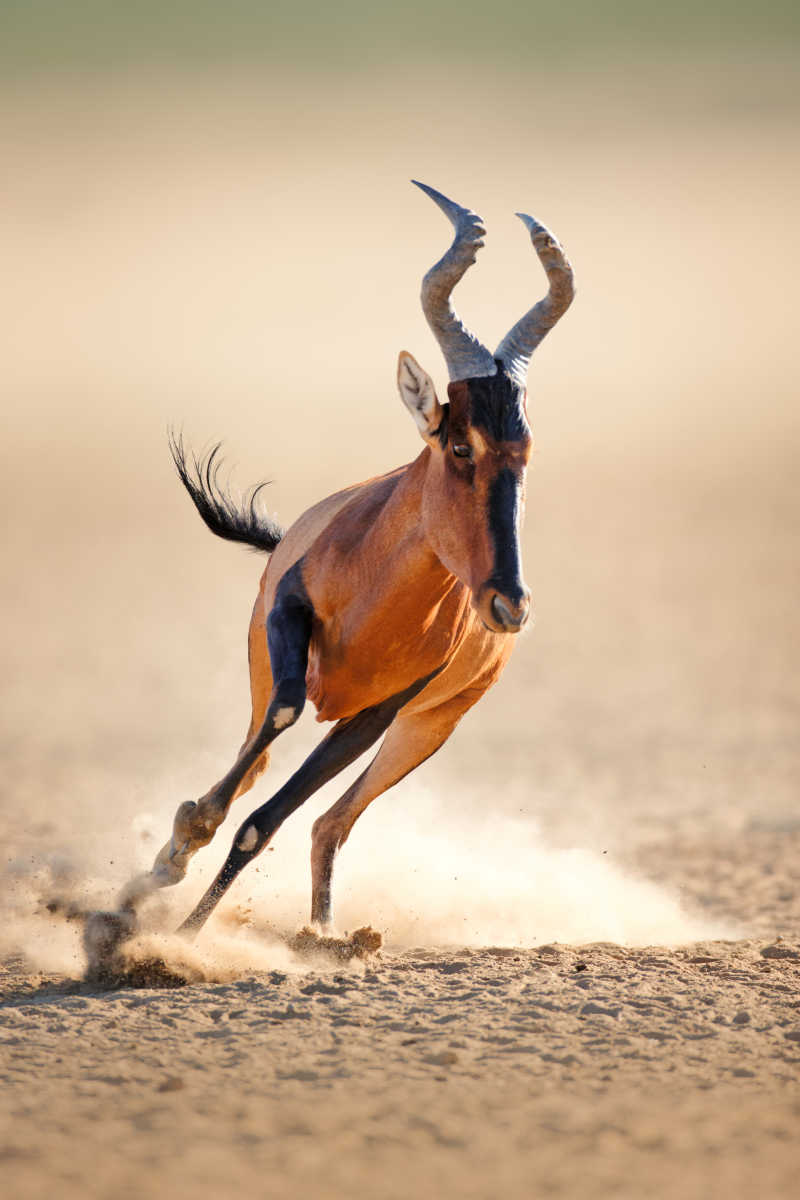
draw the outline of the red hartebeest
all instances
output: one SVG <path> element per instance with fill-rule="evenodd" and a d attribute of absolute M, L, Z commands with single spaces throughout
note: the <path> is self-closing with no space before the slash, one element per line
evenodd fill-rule
<path fill-rule="evenodd" d="M 450 293 L 474 259 L 485 231 L 478 216 L 419 183 L 452 222 L 456 236 L 448 251 L 423 279 L 422 306 L 449 368 L 448 402 L 440 403 L 432 381 L 408 352 L 399 356 L 398 387 L 426 446 L 411 464 L 333 495 L 308 510 L 285 534 L 258 515 L 253 501 L 239 509 L 218 486 L 214 451 L 205 461 L 187 460 L 181 441 L 171 443 L 178 472 L 206 524 L 219 536 L 250 543 L 270 553 L 248 631 L 253 712 L 247 737 L 232 768 L 202 799 L 179 806 L 171 839 L 158 855 L 151 873 L 130 885 L 122 902 L 129 912 L 147 891 L 182 879 L 191 856 L 211 839 L 234 800 L 249 789 L 267 766 L 271 741 L 298 719 L 308 697 L 317 709 L 317 720 L 336 724 L 288 782 L 240 825 L 225 863 L 182 929 L 199 929 L 240 870 L 262 851 L 286 817 L 314 792 L 386 734 L 378 752 L 358 779 L 312 827 L 312 921 L 326 927 L 331 921 L 331 878 L 335 856 L 365 807 L 442 746 L 462 716 L 498 678 L 529 615 L 530 597 L 522 576 L 519 538 L 531 441 L 525 405 L 527 367 L 533 351 L 573 298 L 572 269 L 558 241 L 533 218 L 520 214 L 549 279 L 549 293 L 512 328 L 493 355 L 465 328 L 450 304 Z"/>

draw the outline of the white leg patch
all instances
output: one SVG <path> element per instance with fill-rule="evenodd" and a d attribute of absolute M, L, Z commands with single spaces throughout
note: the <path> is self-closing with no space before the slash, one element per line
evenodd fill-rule
<path fill-rule="evenodd" d="M 292 707 L 287 706 L 277 710 L 273 719 L 273 726 L 276 731 L 284 728 L 293 722 L 296 716 L 296 710 Z"/>
<path fill-rule="evenodd" d="M 258 843 L 258 830 L 252 825 L 247 828 L 237 846 L 239 850 L 246 853 L 252 851 Z"/>

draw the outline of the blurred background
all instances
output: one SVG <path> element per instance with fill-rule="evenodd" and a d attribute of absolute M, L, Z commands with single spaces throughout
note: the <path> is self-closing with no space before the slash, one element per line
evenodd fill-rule
<path fill-rule="evenodd" d="M 4 3 L 0 11 L 0 134 L 5 172 L 0 218 L 4 549 L 2 820 L 11 836 L 51 845 L 89 831 L 126 830 L 142 810 L 171 813 L 179 800 L 200 794 L 228 766 L 249 721 L 245 634 L 262 562 L 209 536 L 174 477 L 164 431 L 174 422 L 198 450 L 222 437 L 236 487 L 268 478 L 267 504 L 287 524 L 322 495 L 412 459 L 421 448 L 393 383 L 397 351 L 408 348 L 445 388 L 445 367 L 418 305 L 419 279 L 450 242 L 450 226 L 408 179 L 420 178 L 483 215 L 487 245 L 455 297 L 464 320 L 491 346 L 544 291 L 545 281 L 514 211 L 532 211 L 561 238 L 576 268 L 579 298 L 531 364 L 530 409 L 536 446 L 529 487 L 524 559 L 537 613 L 504 678 L 421 775 L 455 812 L 519 814 L 555 842 L 616 851 L 704 896 L 715 857 L 747 856 L 762 835 L 774 854 L 798 828 L 798 482 L 797 323 L 800 12 L 792 3 L 529 3 L 432 0 L 393 6 L 350 0 L 335 4 L 240 1 Z M 310 716 L 278 746 L 259 804 L 320 734 Z M 399 790 L 375 804 L 388 833 L 406 809 Z"/>

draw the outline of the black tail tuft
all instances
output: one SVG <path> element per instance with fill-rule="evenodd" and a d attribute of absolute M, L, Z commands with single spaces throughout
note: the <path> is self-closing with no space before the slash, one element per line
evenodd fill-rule
<path fill-rule="evenodd" d="M 265 483 L 261 483 L 250 490 L 238 505 L 219 481 L 221 443 L 217 443 L 211 450 L 199 459 L 192 453 L 188 463 L 182 437 L 170 429 L 168 436 L 171 454 L 180 478 L 207 527 L 219 537 L 249 545 L 261 551 L 273 552 L 285 532 L 278 523 L 257 511 L 256 500 Z"/>

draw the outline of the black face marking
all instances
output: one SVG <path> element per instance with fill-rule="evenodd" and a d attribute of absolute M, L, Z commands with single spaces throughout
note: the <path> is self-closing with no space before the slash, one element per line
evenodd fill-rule
<path fill-rule="evenodd" d="M 470 419 L 473 426 L 484 429 L 495 442 L 510 442 L 521 441 L 529 435 L 529 428 L 523 405 L 524 390 L 511 380 L 498 363 L 498 373 L 492 376 L 467 380 L 470 403 Z"/>
<path fill-rule="evenodd" d="M 521 480 L 510 468 L 502 468 L 490 484 L 488 510 L 490 535 L 494 546 L 494 569 L 488 582 L 513 603 L 517 604 L 521 602 L 525 594 L 522 580 L 519 539 L 521 512 Z"/>

